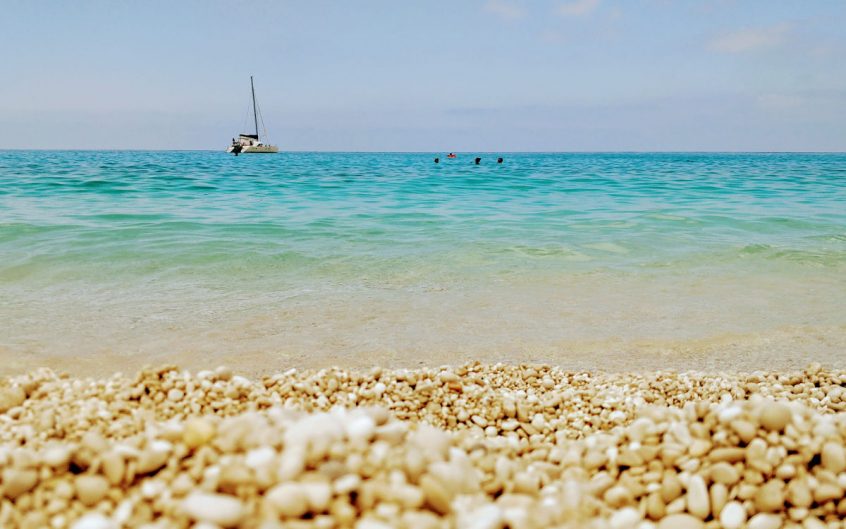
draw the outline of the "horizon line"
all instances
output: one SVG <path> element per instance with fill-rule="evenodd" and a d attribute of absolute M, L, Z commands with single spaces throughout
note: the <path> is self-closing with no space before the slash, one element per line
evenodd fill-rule
<path fill-rule="evenodd" d="M 802 150 L 568 150 L 555 151 L 551 150 L 523 151 L 447 150 L 435 151 L 378 150 L 284 150 L 274 154 L 290 153 L 295 154 L 324 153 L 329 154 L 432 154 L 447 153 L 451 152 L 459 154 L 606 154 L 750 154 L 846 154 L 846 150 L 832 151 Z M 167 149 L 143 148 L 28 148 L 0 148 L 0 152 L 15 152 L 28 151 L 51 152 L 217 152 L 228 155 L 224 149 Z"/>

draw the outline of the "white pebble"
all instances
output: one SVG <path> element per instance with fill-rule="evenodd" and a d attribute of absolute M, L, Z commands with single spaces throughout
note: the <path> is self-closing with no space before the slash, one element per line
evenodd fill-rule
<path fill-rule="evenodd" d="M 182 501 L 182 509 L 188 517 L 195 521 L 212 523 L 227 528 L 236 526 L 241 521 L 245 514 L 244 506 L 240 500 L 232 496 L 221 494 L 203 493 L 195 492 Z"/>
<path fill-rule="evenodd" d="M 626 507 L 613 513 L 610 519 L 610 527 L 613 529 L 628 529 L 634 527 L 642 518 L 638 510 L 632 507 Z"/>
<path fill-rule="evenodd" d="M 724 506 L 720 514 L 719 519 L 724 528 L 725 529 L 740 529 L 746 521 L 747 517 L 746 512 L 742 504 L 736 501 L 731 501 Z"/>
<path fill-rule="evenodd" d="M 783 524 L 782 518 L 778 515 L 766 513 L 759 513 L 752 517 L 747 524 L 747 529 L 780 529 Z"/>
<path fill-rule="evenodd" d="M 93 513 L 84 516 L 76 521 L 71 527 L 71 529 L 118 529 L 118 526 L 112 521 L 101 514 Z"/>

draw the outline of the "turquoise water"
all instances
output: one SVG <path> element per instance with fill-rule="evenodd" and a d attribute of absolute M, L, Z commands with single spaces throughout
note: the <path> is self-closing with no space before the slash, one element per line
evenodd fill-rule
<path fill-rule="evenodd" d="M 475 167 L 471 154 L 433 164 L 434 154 L 287 153 L 274 156 L 230 156 L 216 152 L 96 152 L 0 151 L 0 257 L 1 347 L 10 352 L 54 354 L 94 347 L 162 352 L 171 347 L 210 351 L 222 322 L 242 325 L 228 334 L 259 348 L 333 348 L 339 351 L 382 350 L 402 355 L 406 342 L 433 343 L 429 335 L 440 335 L 444 350 L 469 350 L 481 335 L 504 334 L 491 349 L 554 348 L 568 340 L 705 339 L 704 327 L 724 333 L 766 332 L 798 325 L 822 325 L 842 331 L 846 274 L 846 154 L 507 154 L 501 166 L 490 153 Z M 608 316 L 621 306 L 633 307 L 608 329 Z M 528 309 L 540 305 L 554 307 L 546 319 Z M 649 309 L 644 298 L 666 296 Z M 499 303 L 511 314 L 488 313 Z M 653 329 L 655 320 L 671 322 Z"/>

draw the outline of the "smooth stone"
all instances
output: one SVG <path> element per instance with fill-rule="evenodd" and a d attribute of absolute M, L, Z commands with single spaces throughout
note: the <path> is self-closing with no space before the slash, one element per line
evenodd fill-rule
<path fill-rule="evenodd" d="M 185 514 L 194 521 L 212 523 L 228 529 L 237 526 L 245 516 L 245 509 L 243 504 L 239 499 L 229 495 L 222 494 L 194 492 L 181 502 L 181 507 Z"/>
<path fill-rule="evenodd" d="M 758 513 L 748 520 L 747 529 L 780 529 L 783 524 L 783 519 L 778 515 L 766 513 Z"/>
<path fill-rule="evenodd" d="M 780 480 L 771 480 L 758 489 L 754 497 L 755 506 L 759 512 L 777 512 L 783 510 L 785 498 L 785 488 L 784 483 Z"/>
<path fill-rule="evenodd" d="M 762 426 L 769 431 L 782 431 L 791 421 L 791 412 L 789 407 L 785 404 L 781 402 L 775 402 L 771 401 L 764 404 L 763 408 L 760 415 L 759 420 Z"/>
<path fill-rule="evenodd" d="M 5 496 L 10 499 L 14 499 L 34 488 L 38 481 L 38 475 L 36 471 L 28 469 L 7 468 L 3 470 L 2 475 L 3 491 Z"/>
<path fill-rule="evenodd" d="M 184 444 L 190 449 L 195 449 L 208 443 L 215 436 L 215 428 L 211 421 L 204 418 L 195 417 L 186 421 L 182 435 Z"/>
<path fill-rule="evenodd" d="M 704 520 L 710 515 L 710 505 L 709 492 L 703 478 L 698 475 L 693 475 L 688 484 L 688 488 L 686 497 L 687 505 L 687 509 L 689 513 L 703 520 Z"/>
<path fill-rule="evenodd" d="M 836 474 L 838 474 L 846 469 L 846 451 L 840 443 L 830 441 L 825 443 L 822 449 L 821 458 L 822 465 L 828 470 Z"/>
<path fill-rule="evenodd" d="M 307 494 L 299 484 L 295 483 L 282 483 L 269 490 L 265 495 L 265 501 L 272 506 L 279 515 L 289 518 L 298 518 L 309 512 L 309 503 Z"/>
<path fill-rule="evenodd" d="M 657 525 L 657 529 L 702 529 L 704 526 L 704 522 L 698 518 L 688 514 L 681 513 L 677 514 L 672 514 L 661 519 Z"/>
<path fill-rule="evenodd" d="M 724 506 L 720 514 L 719 519 L 724 529 L 740 529 L 747 520 L 747 514 L 742 504 L 736 501 L 731 501 Z"/>
<path fill-rule="evenodd" d="M 97 513 L 92 513 L 84 516 L 75 521 L 71 527 L 71 529 L 119 529 L 119 525 L 101 514 Z"/>
<path fill-rule="evenodd" d="M 109 489 L 109 481 L 105 478 L 99 475 L 78 475 L 75 480 L 76 496 L 85 506 L 92 506 L 105 497 Z"/>
<path fill-rule="evenodd" d="M 732 485 L 738 482 L 740 478 L 740 474 L 734 467 L 734 466 L 726 462 L 719 462 L 712 466 L 710 470 L 710 476 L 713 481 L 727 485 Z"/>

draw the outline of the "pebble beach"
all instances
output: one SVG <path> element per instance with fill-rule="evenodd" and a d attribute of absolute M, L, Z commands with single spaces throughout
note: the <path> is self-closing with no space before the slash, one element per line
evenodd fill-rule
<path fill-rule="evenodd" d="M 762 529 L 843 527 L 846 514 L 846 373 L 811 364 L 804 371 L 737 374 L 652 372 L 630 373 L 575 372 L 542 365 L 477 364 L 414 370 L 292 370 L 250 379 L 224 367 L 192 373 L 170 366 L 106 378 L 77 378 L 43 369 L 0 380 L 0 527 L 75 529 L 353 528 L 358 529 L 512 528 Z"/>

